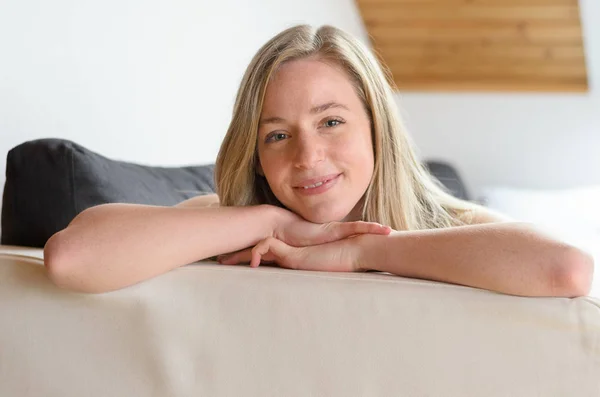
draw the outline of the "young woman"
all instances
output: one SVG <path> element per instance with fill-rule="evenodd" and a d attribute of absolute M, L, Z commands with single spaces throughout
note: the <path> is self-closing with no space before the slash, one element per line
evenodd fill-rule
<path fill-rule="evenodd" d="M 180 266 L 217 255 L 222 264 L 250 263 L 254 268 L 264 260 L 291 269 L 349 272 L 371 270 L 482 288 L 521 296 L 579 296 L 589 292 L 593 271 L 593 261 L 587 253 L 534 229 L 532 225 L 516 222 L 472 203 L 454 198 L 441 187 L 417 160 L 412 143 L 395 107 L 390 79 L 367 48 L 345 32 L 327 25 L 317 29 L 303 25 L 285 30 L 266 43 L 254 57 L 246 71 L 235 102 L 232 120 L 217 158 L 215 177 L 218 195 L 196 197 L 171 207 L 119 204 L 107 204 L 91 208 L 78 215 L 67 228 L 51 237 L 44 250 L 45 262 L 51 279 L 59 286 L 79 291 L 100 292 L 121 288 L 161 274 Z"/>

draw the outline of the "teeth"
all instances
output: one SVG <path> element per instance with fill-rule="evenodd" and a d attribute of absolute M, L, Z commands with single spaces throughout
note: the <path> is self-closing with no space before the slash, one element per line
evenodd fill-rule
<path fill-rule="evenodd" d="M 322 185 L 325 182 L 316 182 L 318 183 L 311 185 L 302 187 L 305 189 L 314 188 Z"/>

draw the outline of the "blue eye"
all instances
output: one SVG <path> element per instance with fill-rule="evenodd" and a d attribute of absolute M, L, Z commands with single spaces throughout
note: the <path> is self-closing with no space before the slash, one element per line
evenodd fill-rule
<path fill-rule="evenodd" d="M 275 142 L 283 140 L 286 138 L 287 134 L 279 132 L 280 133 L 273 133 L 266 137 L 265 142 Z"/>
<path fill-rule="evenodd" d="M 330 119 L 325 122 L 325 125 L 330 128 L 333 127 L 335 127 L 344 123 L 342 120 L 336 119 Z M 333 123 L 335 124 L 330 124 Z"/>

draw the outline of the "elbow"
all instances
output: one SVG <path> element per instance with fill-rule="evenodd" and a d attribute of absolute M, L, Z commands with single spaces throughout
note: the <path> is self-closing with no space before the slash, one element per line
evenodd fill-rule
<path fill-rule="evenodd" d="M 59 288 L 75 292 L 82 292 L 86 293 L 101 292 L 90 289 L 78 280 L 71 250 L 65 239 L 65 230 L 53 234 L 45 245 L 43 251 L 44 264 L 49 280 Z"/>
<path fill-rule="evenodd" d="M 552 279 L 553 295 L 572 298 L 580 296 L 585 296 L 590 294 L 594 272 L 594 258 L 587 252 L 575 247 L 569 246 L 563 250 L 563 254 L 559 256 L 560 259 L 554 268 Z"/>
<path fill-rule="evenodd" d="M 48 278 L 57 286 L 64 289 L 72 289 L 69 283 L 69 265 L 68 261 L 69 257 L 66 252 L 66 247 L 63 240 L 64 231 L 59 231 L 50 237 L 50 238 L 46 243 L 43 250 L 44 266 L 45 266 Z"/>
<path fill-rule="evenodd" d="M 64 262 L 62 252 L 60 246 L 60 239 L 62 231 L 59 231 L 49 238 L 44 246 L 43 251 L 44 266 L 45 266 L 47 274 L 50 280 L 56 284 L 57 279 L 59 278 L 59 274 L 63 274 Z"/>

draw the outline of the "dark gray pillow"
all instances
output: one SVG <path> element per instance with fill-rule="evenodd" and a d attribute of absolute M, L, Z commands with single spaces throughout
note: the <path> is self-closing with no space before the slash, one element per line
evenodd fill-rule
<path fill-rule="evenodd" d="M 8 152 L 6 168 L 6 183 L 4 187 L 0 244 L 39 247 L 43 247 L 50 236 L 66 227 L 76 215 L 87 208 L 106 203 L 127 203 L 171 206 L 197 195 L 214 193 L 215 189 L 213 176 L 214 165 L 178 167 L 157 167 L 141 165 L 108 159 L 71 141 L 58 139 L 42 139 L 22 143 Z M 430 172 L 457 197 L 468 199 L 467 191 L 456 171 L 448 163 L 430 161 L 425 163 Z"/>
<path fill-rule="evenodd" d="M 77 214 L 90 207 L 106 203 L 127 203 L 171 206 L 197 195 L 214 193 L 215 189 L 213 175 L 214 165 L 176 167 L 158 167 L 141 165 L 108 159 L 71 141 L 58 139 L 42 139 L 22 143 L 8 152 L 6 168 L 6 182 L 3 195 L 1 244 L 37 247 L 43 247 L 50 236 L 66 227 Z"/>
<path fill-rule="evenodd" d="M 458 198 L 465 200 L 471 200 L 464 184 L 457 171 L 449 163 L 442 161 L 435 161 L 431 160 L 424 163 L 429 172 L 447 189 L 449 193 Z"/>

